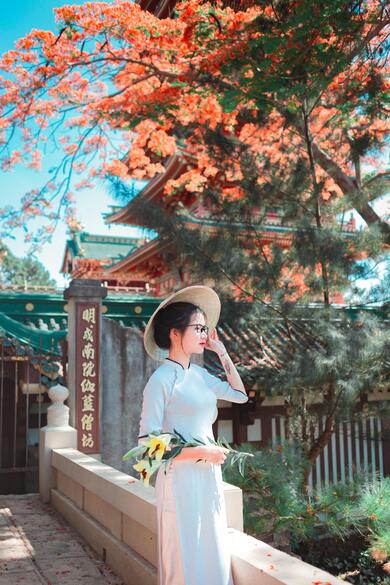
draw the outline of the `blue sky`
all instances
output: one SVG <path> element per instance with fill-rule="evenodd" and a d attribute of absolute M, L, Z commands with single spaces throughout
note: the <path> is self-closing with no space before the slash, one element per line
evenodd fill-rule
<path fill-rule="evenodd" d="M 34 28 L 39 28 L 55 30 L 53 8 L 67 4 L 82 4 L 84 0 L 72 0 L 67 2 L 62 0 L 16 0 L 12 2 L 3 2 L 1 8 L 2 12 L 0 24 L 0 52 L 14 48 L 14 42 Z M 103 183 L 92 190 L 85 190 L 78 193 L 78 219 L 84 224 L 86 232 L 102 234 L 123 235 L 132 235 L 139 234 L 138 230 L 123 226 L 108 227 L 103 222 L 102 213 L 108 211 L 109 205 L 115 204 Z M 27 191 L 33 188 L 42 186 L 48 178 L 48 169 L 53 163 L 49 155 L 44 162 L 41 172 L 32 171 L 21 166 L 17 167 L 10 173 L 0 172 L 0 205 L 16 204 L 21 196 Z M 61 223 L 57 228 L 51 243 L 46 245 L 38 256 L 56 280 L 59 286 L 64 286 L 65 281 L 59 271 L 66 241 L 66 227 Z M 14 239 L 9 238 L 5 242 L 16 255 L 23 256 L 29 247 L 24 243 L 23 231 L 14 233 Z M 384 204 L 380 201 L 376 206 L 378 210 L 384 210 Z M 358 226 L 364 224 L 357 215 Z"/>
<path fill-rule="evenodd" d="M 0 23 L 0 53 L 14 48 L 14 42 L 34 28 L 55 30 L 53 8 L 68 4 L 83 4 L 82 0 L 63 1 L 59 0 L 15 0 L 15 2 L 3 2 L 1 7 L 2 15 Z M 110 228 L 104 224 L 101 213 L 108 211 L 109 205 L 116 204 L 109 195 L 104 185 L 100 184 L 92 190 L 81 191 L 78 195 L 78 219 L 84 224 L 86 232 L 102 234 L 123 235 L 133 235 L 139 231 L 123 226 L 118 226 Z M 0 172 L 0 196 L 1 206 L 9 204 L 16 204 L 20 197 L 27 191 L 35 187 L 40 187 L 47 179 L 51 160 L 49 156 L 44 163 L 41 172 L 32 171 L 21 166 L 16 167 L 11 173 Z M 66 227 L 62 224 L 57 227 L 51 244 L 47 244 L 38 256 L 56 280 L 59 286 L 64 286 L 65 280 L 59 272 L 66 239 Z M 13 234 L 15 239 L 10 238 L 4 241 L 16 255 L 21 256 L 25 254 L 28 248 L 24 241 L 24 233 L 20 231 Z"/>

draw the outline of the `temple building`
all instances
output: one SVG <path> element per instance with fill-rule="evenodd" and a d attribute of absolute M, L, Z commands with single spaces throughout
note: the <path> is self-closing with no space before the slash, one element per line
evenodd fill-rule
<path fill-rule="evenodd" d="M 112 243 L 109 237 L 79 235 L 74 234 L 74 239 L 83 239 L 83 256 L 74 251 L 78 243 L 68 242 L 62 271 L 75 277 L 84 277 L 99 278 L 112 285 L 133 286 L 144 292 L 151 292 L 157 297 L 165 296 L 178 288 L 197 283 L 190 266 L 177 250 L 173 241 L 162 240 L 159 235 L 148 240 L 137 239 L 118 239 L 118 244 Z M 189 229 L 211 232 L 230 227 L 222 220 L 216 221 L 210 218 L 207 210 L 197 200 L 196 194 L 182 193 L 168 199 L 164 197 L 164 188 L 169 179 L 176 179 L 187 167 L 188 163 L 182 154 L 178 153 L 169 157 L 165 165 L 165 170 L 150 180 L 142 190 L 132 195 L 129 202 L 123 207 L 115 206 L 105 216 L 106 224 L 145 228 L 136 210 L 144 203 L 161 205 L 167 213 L 180 205 L 182 210 L 181 218 Z M 263 247 L 274 243 L 282 249 L 289 248 L 295 229 L 293 224 L 284 222 L 278 210 L 270 210 L 262 223 L 260 242 Z M 343 230 L 348 237 L 356 230 L 355 220 L 352 216 L 343 226 Z M 251 245 L 250 241 L 253 236 L 247 232 L 248 228 L 237 224 L 237 228 L 242 231 L 243 243 Z M 332 300 L 333 303 L 343 303 L 343 297 L 337 294 Z M 111 254 L 116 253 L 120 247 L 121 253 L 107 258 Z M 86 240 L 95 239 L 89 246 Z M 104 257 L 104 272 L 101 267 Z M 95 261 L 98 255 L 100 265 Z M 206 282 L 212 286 L 217 283 Z"/>
<path fill-rule="evenodd" d="M 157 297 L 162 297 L 181 287 L 190 285 L 198 282 L 186 260 L 177 249 L 173 240 L 162 239 L 159 235 L 153 238 L 119 238 L 108 236 L 95 236 L 90 234 L 73 232 L 66 246 L 61 272 L 75 278 L 92 278 L 100 280 L 107 286 L 125 287 L 144 293 L 150 293 Z M 165 163 L 165 170 L 151 179 L 143 189 L 137 193 L 133 192 L 130 201 L 123 207 L 114 207 L 111 213 L 105 214 L 105 221 L 110 225 L 122 225 L 144 228 L 136 210 L 142 202 L 159 204 L 168 212 L 181 206 L 181 219 L 189 229 L 212 233 L 230 227 L 222 220 L 214 221 L 207 210 L 198 201 L 195 193 L 181 192 L 168 198 L 164 197 L 164 188 L 168 181 L 180 177 L 191 165 L 184 152 L 180 151 L 170 156 Z M 285 222 L 277 209 L 269 210 L 262 224 L 259 242 L 253 242 L 253 235 L 248 232 L 247 226 L 238 224 L 233 226 L 242 232 L 243 245 L 248 247 L 260 245 L 265 246 L 274 244 L 283 249 L 289 248 L 295 230 L 294 225 Z M 160 18 L 165 18 L 171 15 L 176 4 L 176 0 L 139 0 L 140 6 Z M 240 1 L 226 0 L 225 5 L 235 9 L 244 9 L 255 4 L 253 0 Z M 343 225 L 343 230 L 349 237 L 356 228 L 353 217 Z M 340 293 L 331 298 L 332 303 L 343 303 L 343 298 Z M 202 283 L 213 286 L 220 284 L 202 279 Z"/>
<path fill-rule="evenodd" d="M 134 292 L 148 291 L 148 282 L 143 278 L 138 278 L 133 274 L 127 274 L 121 271 L 111 272 L 110 268 L 117 265 L 139 248 L 147 243 L 147 238 L 108 236 L 89 234 L 83 231 L 72 230 L 66 244 L 60 272 L 73 278 L 90 278 L 98 280 L 110 287 L 121 287 Z"/>

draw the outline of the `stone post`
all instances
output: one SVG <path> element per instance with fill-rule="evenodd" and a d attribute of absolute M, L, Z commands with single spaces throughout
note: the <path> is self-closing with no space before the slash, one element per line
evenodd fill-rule
<path fill-rule="evenodd" d="M 78 450 L 90 454 L 99 453 L 100 447 L 100 413 L 101 409 L 100 390 L 100 354 L 102 321 L 102 300 L 107 294 L 107 289 L 101 285 L 101 281 L 89 279 L 73 279 L 64 293 L 64 297 L 68 302 L 68 374 L 67 379 L 70 395 L 69 401 L 70 411 L 70 424 L 78 430 Z"/>
<path fill-rule="evenodd" d="M 50 491 L 55 485 L 55 480 L 54 471 L 51 465 L 51 455 L 52 449 L 61 448 L 77 448 L 77 431 L 69 425 L 69 408 L 63 403 L 69 397 L 69 392 L 67 388 L 60 385 L 56 385 L 50 389 L 48 393 L 52 403 L 47 412 L 47 426 L 40 428 L 39 453 L 39 489 L 41 500 L 46 503 L 50 501 Z"/>

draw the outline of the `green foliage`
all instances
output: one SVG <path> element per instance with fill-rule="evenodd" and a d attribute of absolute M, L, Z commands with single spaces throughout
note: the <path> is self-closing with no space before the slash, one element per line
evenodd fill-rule
<path fill-rule="evenodd" d="M 266 209 L 255 204 L 256 196 L 252 191 L 246 200 L 223 205 L 223 212 L 197 223 L 197 229 L 189 228 L 188 223 L 197 221 L 182 203 L 175 213 L 166 214 L 162 205 L 151 205 L 135 197 L 132 206 L 142 225 L 157 230 L 162 242 L 174 241 L 176 267 L 190 267 L 193 280 L 201 282 L 210 278 L 221 285 L 228 282 L 242 286 L 242 299 L 253 298 L 251 302 L 234 303 L 222 292 L 224 326 L 243 333 L 239 337 L 230 336 L 229 350 L 243 358 L 239 368 L 247 387 L 255 386 L 268 396 L 283 394 L 292 413 L 289 417 L 289 435 L 301 441 L 308 455 L 313 447 L 313 431 L 319 415 L 347 420 L 366 393 L 388 387 L 388 375 L 384 367 L 388 350 L 388 337 L 383 318 L 374 311 L 341 308 L 323 302 L 324 276 L 317 268 L 322 258 L 327 266 L 328 290 L 332 293 L 347 290 L 350 282 L 362 270 L 350 253 L 351 238 L 342 233 L 336 225 L 317 230 L 290 200 L 285 201 L 281 214 L 296 215 L 290 250 L 282 250 L 276 245 L 271 245 L 265 251 L 261 234 L 267 231 Z M 262 360 L 251 360 L 250 368 L 245 361 L 246 350 L 244 340 L 247 333 L 264 339 L 265 351 L 271 354 L 277 349 L 276 367 L 265 367 Z M 354 249 L 374 250 L 373 235 L 353 234 Z M 302 278 L 288 277 L 290 265 L 300 266 Z M 243 239 L 244 232 L 255 249 L 249 253 Z M 320 395 L 324 399 L 315 411 L 307 405 L 317 402 Z M 122 200 L 126 197 L 126 187 L 122 184 L 118 192 Z M 372 414 L 379 407 L 374 403 L 369 403 Z M 252 217 L 256 205 L 257 218 Z M 210 203 L 214 194 L 209 193 Z M 313 307 L 313 298 L 318 301 Z"/>
<path fill-rule="evenodd" d="M 390 302 L 390 257 L 387 255 L 379 265 L 381 272 L 377 271 L 377 265 L 372 262 L 368 262 L 362 263 L 361 269 L 363 274 L 362 275 L 363 279 L 365 270 L 371 278 L 375 279 L 375 284 L 363 290 L 361 287 L 357 286 L 355 293 L 359 295 L 362 300 L 367 302 L 388 303 Z"/>
<path fill-rule="evenodd" d="M 366 513 L 370 521 L 369 531 L 370 553 L 374 556 L 380 554 L 381 557 L 390 559 L 390 478 L 386 478 L 383 482 L 366 486 L 362 493 L 361 499 L 359 503 L 362 511 Z"/>
<path fill-rule="evenodd" d="M 356 585 L 390 585 L 390 576 L 382 569 L 382 564 L 375 561 L 365 547 L 364 540 L 354 539 L 352 547 L 349 543 L 344 543 L 337 540 L 330 543 L 322 540 L 315 544 L 312 550 L 303 552 L 303 560 L 340 577 L 347 582 Z M 302 555 L 302 550 L 298 552 Z"/>
<path fill-rule="evenodd" d="M 224 480 L 238 486 L 243 490 L 244 502 L 244 517 L 245 531 L 259 538 L 266 539 L 273 538 L 276 542 L 287 535 L 288 540 L 293 549 L 310 545 L 310 541 L 327 538 L 334 538 L 342 542 L 356 535 L 363 535 L 370 545 L 370 551 L 379 550 L 390 557 L 390 478 L 371 480 L 363 476 L 356 475 L 353 481 L 326 486 L 316 493 L 309 493 L 304 486 L 304 471 L 307 464 L 302 448 L 298 445 L 284 443 L 272 448 L 264 448 L 257 451 L 251 444 L 245 444 L 241 447 L 255 456 L 247 461 L 245 477 L 241 477 L 235 468 L 223 468 Z"/>
<path fill-rule="evenodd" d="M 377 527 L 373 530 L 372 535 L 370 539 L 371 546 L 370 547 L 370 553 L 375 554 L 378 552 L 386 558 L 390 558 L 390 526 L 383 523 L 385 522 L 381 522 L 381 526 Z"/>
<path fill-rule="evenodd" d="M 31 257 L 17 258 L 4 244 L 0 244 L 0 285 L 12 285 L 21 286 L 32 285 L 53 287 L 57 283 L 51 278 L 47 269 L 43 266 L 41 262 Z"/>
<path fill-rule="evenodd" d="M 359 503 L 360 509 L 365 512 L 372 523 L 373 529 L 377 530 L 385 526 L 390 526 L 390 478 L 386 478 L 381 482 L 373 482 L 375 483 L 365 485 L 361 493 Z"/>
<path fill-rule="evenodd" d="M 384 141 L 375 132 L 357 131 L 359 115 L 373 116 L 380 121 L 386 114 L 387 100 L 381 75 L 383 42 L 379 39 L 375 49 L 367 51 L 367 28 L 381 21 L 380 10 L 367 13 L 363 4 L 337 0 L 291 3 L 283 1 L 259 3 L 265 10 L 247 29 L 249 51 L 233 51 L 221 63 L 222 78 L 200 72 L 191 89 L 217 98 L 226 112 L 237 111 L 237 125 L 233 131 L 220 123 L 205 125 L 195 121 L 187 126 L 174 122 L 172 131 L 186 148 L 194 136 L 208 155 L 213 169 L 202 193 L 178 188 L 157 204 L 135 197 L 119 179 L 112 187 L 121 202 L 132 201 L 132 211 L 141 225 L 157 232 L 163 244 L 170 244 L 162 254 L 169 265 L 174 261 L 178 273 L 189 271 L 193 282 L 214 282 L 223 299 L 223 325 L 240 334 L 230 336 L 229 349 L 242 358 L 238 365 L 246 385 L 270 396 L 283 394 L 289 413 L 288 435 L 299 442 L 312 463 L 331 436 L 313 432 L 319 417 L 325 417 L 331 424 L 358 415 L 369 391 L 388 388 L 388 372 L 385 367 L 388 344 L 384 319 L 367 310 L 351 310 L 334 306 L 335 299 L 348 298 L 356 280 L 369 275 L 358 258 L 368 258 L 374 262 L 383 254 L 383 245 L 389 233 L 380 221 L 372 221 L 369 229 L 351 233 L 340 219 L 353 207 L 366 217 L 362 209 L 384 191 L 388 175 L 375 170 L 365 175 L 364 155 L 379 153 Z M 197 31 L 205 52 L 217 41 L 215 19 L 202 13 Z M 249 124 L 267 147 L 250 148 L 239 132 Z M 335 109 L 330 119 L 317 120 L 316 108 Z M 243 305 L 229 303 L 228 285 L 234 289 Z M 247 343 L 249 337 L 264 340 L 263 346 Z M 238 195 L 226 195 L 225 188 L 238 188 Z M 175 104 L 164 105 L 175 119 Z M 278 217 L 277 226 L 270 225 L 270 215 Z M 372 414 L 379 405 L 369 403 Z M 329 179 L 337 184 L 328 190 Z M 213 181 L 214 170 L 220 179 Z M 339 89 L 330 89 L 335 82 Z"/>
<path fill-rule="evenodd" d="M 270 93 L 273 92 L 277 102 L 291 104 L 305 97 L 309 102 L 317 100 L 320 93 L 338 73 L 344 70 L 356 54 L 362 57 L 363 49 L 364 28 L 368 23 L 363 1 L 355 3 L 341 0 L 329 0 L 321 3 L 305 1 L 293 5 L 284 1 L 272 3 L 273 17 L 259 16 L 255 23 L 253 32 L 259 32 L 250 41 L 249 55 L 234 56 L 222 67 L 227 78 L 241 74 L 240 79 L 242 90 L 241 100 L 252 100 L 262 109 L 271 107 Z M 371 79 L 359 84 L 352 78 L 344 93 L 350 98 L 345 100 L 344 107 L 345 122 L 348 123 L 348 113 L 354 111 L 357 98 L 363 111 L 371 114 L 385 108 L 389 98 L 381 80 L 381 76 L 378 74 Z M 245 75 L 248 61 L 256 64 L 255 75 L 249 79 Z M 381 55 L 380 51 L 378 55 L 372 54 L 371 59 Z"/>

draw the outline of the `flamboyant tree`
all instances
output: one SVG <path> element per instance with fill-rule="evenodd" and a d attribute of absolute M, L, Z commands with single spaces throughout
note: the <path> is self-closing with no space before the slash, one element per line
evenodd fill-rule
<path fill-rule="evenodd" d="M 315 197 L 318 209 L 309 211 L 320 223 L 324 202 L 341 202 L 340 208 L 354 206 L 368 224 L 377 224 L 390 242 L 389 226 L 374 212 L 369 201 L 380 194 L 389 175 L 379 163 L 389 127 L 387 70 L 389 10 L 385 1 L 374 0 L 356 2 L 332 0 L 317 4 L 301 0 L 290 2 L 258 1 L 253 7 L 241 12 L 198 0 L 179 2 L 175 18 L 160 20 L 133 3 L 119 0 L 113 3 L 93 2 L 56 9 L 59 33 L 35 30 L 16 43 L 16 49 L 3 54 L 0 64 L 4 73 L 0 103 L 4 170 L 22 161 L 34 168 L 39 167 L 43 144 L 56 136 L 64 157 L 43 189 L 28 193 L 23 202 L 23 216 L 6 209 L 9 221 L 25 222 L 26 216 L 41 213 L 53 219 L 52 200 L 57 190 L 63 200 L 71 201 L 70 178 L 76 173 L 84 173 L 76 188 L 86 187 L 97 173 L 146 178 L 162 171 L 165 158 L 183 148 L 189 160 L 189 170 L 167 185 L 166 192 L 170 199 L 199 196 L 210 189 L 225 200 L 244 199 L 248 191 L 242 180 L 249 182 L 260 198 L 271 189 L 275 200 L 295 198 L 294 177 L 307 182 L 300 195 L 303 205 Z M 13 148 L 12 138 L 19 132 L 18 148 Z"/>
<path fill-rule="evenodd" d="M 374 325 L 358 319 L 358 330 L 346 315 L 332 327 L 331 301 L 366 269 L 355 260 L 378 256 L 390 243 L 390 227 L 374 210 L 370 202 L 386 191 L 390 174 L 383 164 L 389 129 L 388 41 L 390 14 L 385 0 L 326 0 L 314 3 L 310 0 L 258 0 L 245 10 L 235 11 L 220 2 L 182 1 L 172 18 L 160 20 L 131 2 L 118 0 L 112 3 L 93 2 L 56 9 L 59 31 L 33 31 L 0 59 L 4 74 L 0 99 L 4 170 L 22 162 L 38 168 L 43 146 L 53 139 L 61 158 L 46 185 L 25 195 L 21 208 L 1 210 L 5 231 L 37 214 L 47 216 L 49 233 L 63 207 L 72 225 L 74 190 L 90 186 L 97 177 L 116 176 L 116 193 L 128 198 L 127 179 L 148 179 L 163 171 L 167 158 L 178 153 L 187 163 L 184 171 L 166 184 L 163 203 L 154 211 L 148 208 L 145 223 L 172 239 L 195 269 L 232 282 L 243 298 L 259 301 L 243 321 L 265 319 L 258 307 L 282 319 L 292 342 L 301 336 L 307 343 L 296 344 L 288 372 L 274 374 L 266 383 L 270 393 L 283 387 L 289 407 L 295 409 L 298 433 L 312 462 L 329 439 L 342 404 L 351 406 L 374 385 L 380 383 L 383 345 Z M 261 235 L 268 210 L 276 209 L 290 233 L 289 248 L 263 244 Z M 313 442 L 314 415 L 310 418 L 309 397 L 320 389 L 324 395 L 325 427 Z M 220 230 L 187 230 L 188 206 L 199 205 Z M 345 234 L 343 214 L 354 208 L 370 227 L 363 233 Z M 305 324 L 300 307 L 312 299 L 323 302 L 324 310 Z"/>

